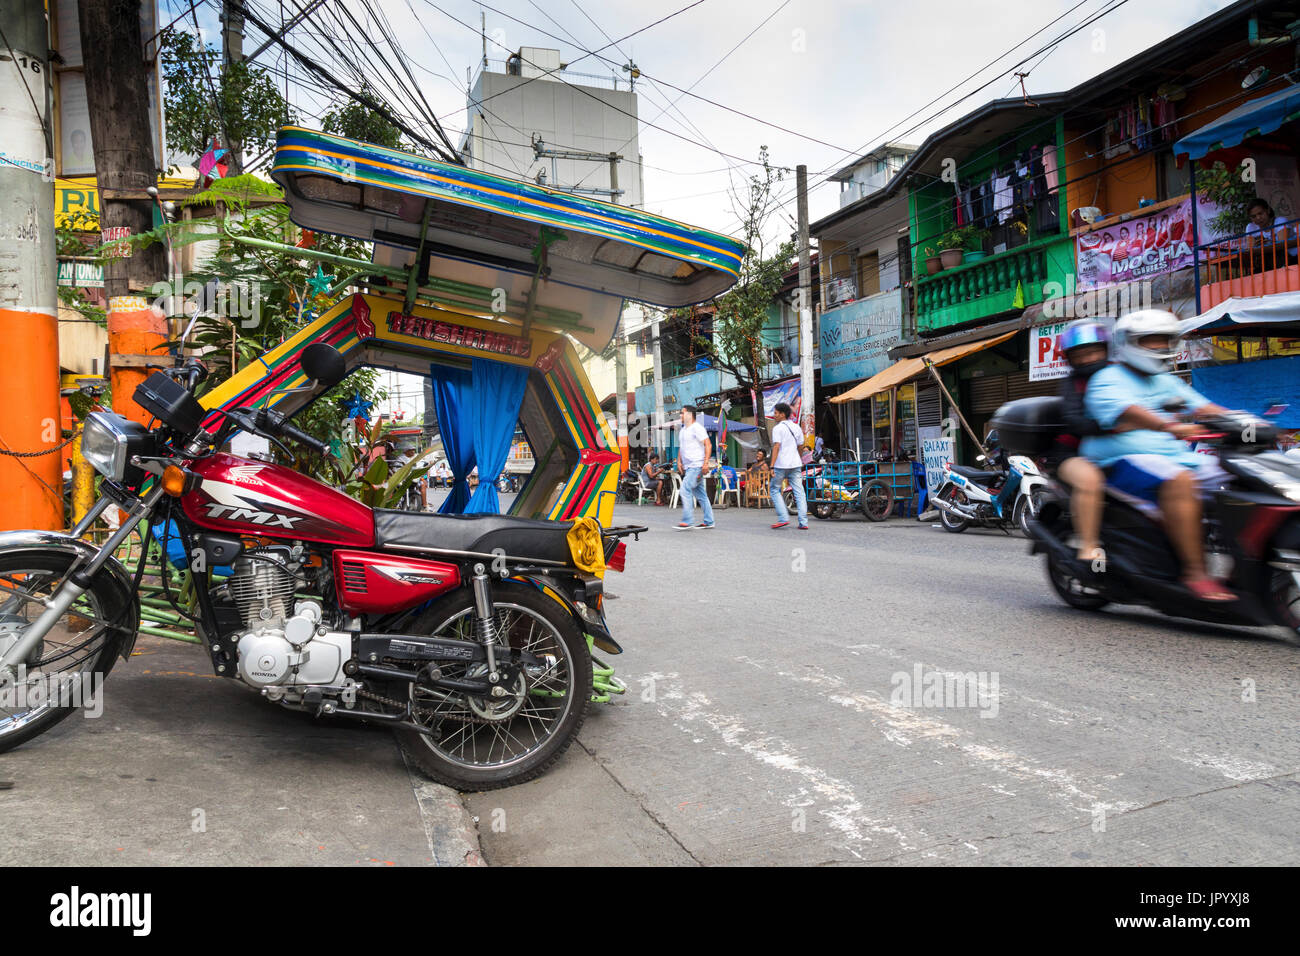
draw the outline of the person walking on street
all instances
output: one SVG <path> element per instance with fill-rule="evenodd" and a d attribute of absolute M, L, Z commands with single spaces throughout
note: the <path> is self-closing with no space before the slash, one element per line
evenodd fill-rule
<path fill-rule="evenodd" d="M 788 479 L 795 499 L 799 529 L 808 530 L 807 504 L 802 478 L 802 459 L 800 450 L 805 440 L 801 428 L 791 419 L 792 409 L 787 403 L 777 403 L 772 417 L 777 421 L 772 432 L 772 466 L 771 499 L 776 511 L 777 521 L 770 526 L 775 530 L 789 525 L 789 514 L 781 490 L 782 482 Z"/>
<path fill-rule="evenodd" d="M 710 529 L 714 527 L 714 516 L 705 486 L 703 472 L 712 450 L 708 432 L 696 420 L 697 409 L 692 405 L 684 405 L 681 410 L 681 420 L 682 424 L 677 461 L 678 472 L 683 476 L 681 485 L 682 521 L 675 527 L 679 530 L 687 530 L 691 528 Z M 694 503 L 697 496 L 702 505 L 702 524 L 694 525 Z"/>

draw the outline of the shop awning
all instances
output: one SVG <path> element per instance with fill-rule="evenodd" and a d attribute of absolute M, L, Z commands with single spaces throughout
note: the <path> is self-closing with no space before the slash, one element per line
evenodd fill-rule
<path fill-rule="evenodd" d="M 1227 335 L 1242 334 L 1252 329 L 1257 330 L 1256 334 L 1278 334 L 1284 327 L 1300 329 L 1300 292 L 1285 292 L 1256 297 L 1229 298 L 1206 312 L 1183 321 L 1181 325 L 1181 334 L 1185 336 Z"/>
<path fill-rule="evenodd" d="M 998 344 L 1017 334 L 1020 330 L 1016 329 L 997 336 L 940 349 L 921 356 L 902 359 L 846 392 L 829 399 L 835 404 L 866 399 L 925 372 L 927 359 L 934 366 L 941 366 L 958 360 L 966 356 Z"/>
<path fill-rule="evenodd" d="M 1175 156 L 1186 154 L 1193 160 L 1198 160 L 1216 150 L 1237 146 L 1250 137 L 1274 132 L 1287 122 L 1300 116 L 1300 86 L 1289 86 L 1271 94 L 1251 100 L 1177 141 L 1172 149 Z"/>

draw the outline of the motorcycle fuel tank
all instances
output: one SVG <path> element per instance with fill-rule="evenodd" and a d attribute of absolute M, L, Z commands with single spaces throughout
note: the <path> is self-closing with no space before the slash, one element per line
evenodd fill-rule
<path fill-rule="evenodd" d="M 352 547 L 369 547 L 374 545 L 374 518 L 371 509 L 350 497 L 286 467 L 221 453 L 191 462 L 188 468 L 202 479 L 197 488 L 183 497 L 182 504 L 186 516 L 200 527 L 241 534 L 278 537 Z"/>
<path fill-rule="evenodd" d="M 369 613 L 391 613 L 413 607 L 458 586 L 461 580 L 458 566 L 449 563 L 374 552 L 338 550 L 333 555 L 335 583 L 341 605 L 348 614 Z"/>

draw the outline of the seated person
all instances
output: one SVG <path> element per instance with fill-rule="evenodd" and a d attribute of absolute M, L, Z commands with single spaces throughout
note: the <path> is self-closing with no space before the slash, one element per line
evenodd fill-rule
<path fill-rule="evenodd" d="M 757 472 L 760 473 L 770 469 L 770 465 L 767 458 L 766 452 L 761 449 L 757 451 L 755 461 L 751 467 Z"/>
<path fill-rule="evenodd" d="M 1153 309 L 1132 312 L 1119 320 L 1113 334 L 1113 363 L 1093 374 L 1083 400 L 1088 413 L 1108 433 L 1084 438 L 1081 453 L 1104 469 L 1110 487 L 1142 509 L 1162 515 L 1164 528 L 1181 562 L 1185 586 L 1203 601 L 1232 601 L 1233 594 L 1207 575 L 1204 558 L 1201 496 L 1221 484 L 1227 477 L 1214 458 L 1194 452 L 1181 439 L 1199 432 L 1197 425 L 1180 422 L 1164 410 L 1167 402 L 1182 402 L 1186 409 L 1201 416 L 1224 413 L 1170 372 L 1177 348 L 1179 321 L 1172 313 Z"/>
<path fill-rule="evenodd" d="M 1260 198 L 1256 198 L 1248 205 L 1247 209 L 1250 221 L 1246 228 L 1246 236 L 1252 238 L 1252 244 L 1258 246 L 1266 242 L 1287 243 L 1287 256 L 1294 261 L 1297 254 L 1296 224 L 1292 224 L 1286 218 L 1278 217 L 1269 203 Z"/>
<path fill-rule="evenodd" d="M 1110 333 L 1104 324 L 1087 319 L 1080 319 L 1070 324 L 1062 334 L 1061 346 L 1071 370 L 1061 389 L 1066 429 L 1048 455 L 1057 473 L 1071 488 L 1071 514 L 1075 532 L 1079 540 L 1077 558 L 1091 562 L 1103 557 L 1100 541 L 1100 530 L 1104 505 L 1105 478 L 1099 467 L 1078 453 L 1081 439 L 1103 433 L 1084 406 L 1084 397 L 1091 376 L 1108 365 Z"/>
<path fill-rule="evenodd" d="M 658 453 L 652 453 L 647 462 L 639 472 L 639 479 L 642 487 L 653 492 L 655 505 L 663 505 L 664 470 L 659 463 L 659 457 Z"/>

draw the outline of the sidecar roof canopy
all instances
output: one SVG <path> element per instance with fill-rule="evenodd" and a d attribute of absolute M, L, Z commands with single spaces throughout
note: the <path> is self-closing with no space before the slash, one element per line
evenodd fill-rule
<path fill-rule="evenodd" d="M 280 130 L 271 177 L 284 187 L 294 222 L 304 228 L 376 242 L 375 262 L 404 268 L 414 262 L 423 223 L 431 277 L 484 289 L 504 289 L 512 302 L 528 302 L 540 263 L 547 268 L 533 295 L 533 322 L 568 332 L 585 345 L 602 350 L 612 336 L 625 298 L 671 308 L 699 303 L 725 291 L 736 281 L 745 246 L 737 240 L 637 210 L 441 162 L 411 153 L 297 127 Z"/>

